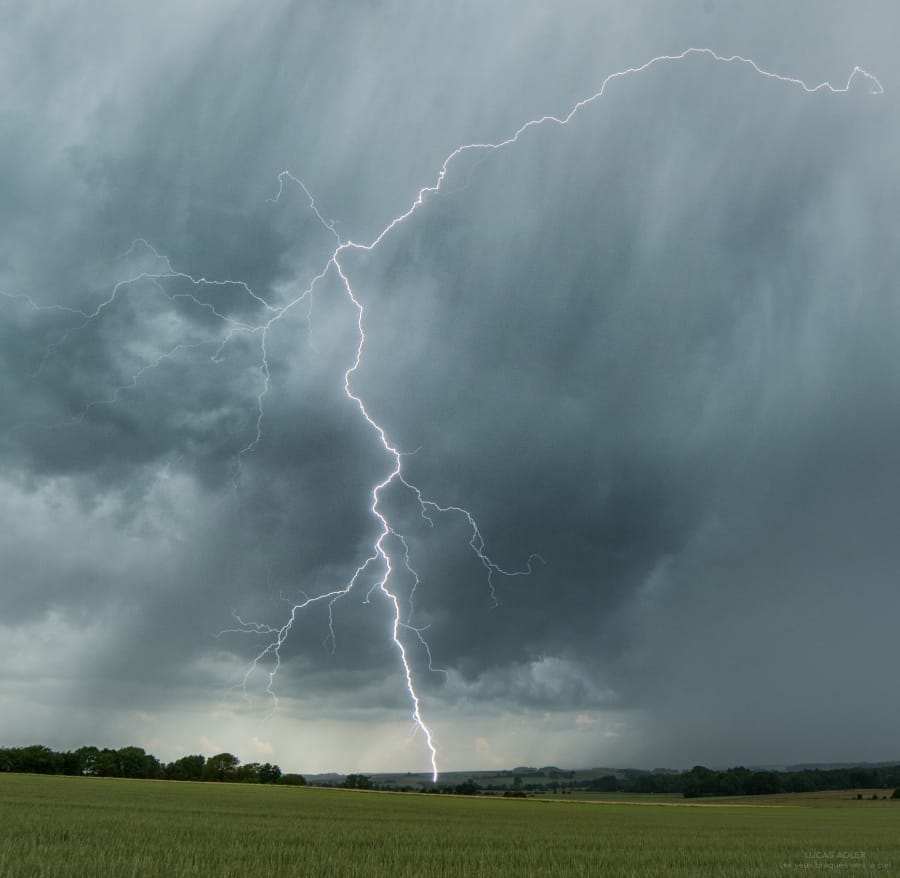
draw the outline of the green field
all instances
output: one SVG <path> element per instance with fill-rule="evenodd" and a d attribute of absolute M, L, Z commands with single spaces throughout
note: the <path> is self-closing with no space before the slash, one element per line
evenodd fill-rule
<path fill-rule="evenodd" d="M 797 804 L 783 796 L 777 805 L 722 805 L 706 800 L 686 805 L 678 800 L 600 803 L 558 797 L 553 800 L 447 797 L 264 786 L 17 775 L 0 775 L 0 876 L 79 876 L 162 876 L 176 878 L 183 876 L 304 876 L 346 878 L 357 876 L 630 876 L 766 876 L 832 871 L 862 875 L 900 875 L 900 802 L 853 802 L 847 795 Z"/>

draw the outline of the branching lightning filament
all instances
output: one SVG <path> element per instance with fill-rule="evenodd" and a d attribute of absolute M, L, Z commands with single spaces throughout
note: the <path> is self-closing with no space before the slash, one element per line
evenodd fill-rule
<path fill-rule="evenodd" d="M 414 598 L 420 582 L 407 540 L 385 510 L 381 498 L 388 487 L 400 488 L 417 502 L 423 518 L 431 526 L 438 515 L 462 516 L 469 530 L 469 547 L 484 568 L 491 602 L 496 606 L 495 578 L 528 575 L 539 556 L 531 554 L 521 568 L 507 570 L 492 560 L 474 514 L 461 506 L 442 505 L 426 495 L 404 475 L 403 455 L 354 388 L 354 380 L 364 357 L 366 346 L 366 313 L 343 260 L 352 251 L 374 252 L 396 228 L 410 221 L 427 199 L 440 193 L 452 165 L 462 154 L 499 152 L 513 146 L 532 129 L 542 126 L 565 126 L 579 113 L 599 100 L 613 81 L 641 73 L 662 64 L 681 62 L 694 55 L 719 64 L 748 66 L 753 74 L 813 93 L 845 94 L 857 79 L 867 82 L 871 95 L 884 93 L 878 78 L 856 66 L 842 87 L 825 82 L 815 85 L 763 69 L 753 60 L 739 55 L 723 56 L 707 48 L 689 48 L 677 54 L 657 56 L 641 65 L 609 74 L 596 92 L 574 103 L 563 115 L 545 115 L 526 121 L 504 140 L 463 144 L 448 153 L 431 184 L 421 187 L 406 210 L 389 220 L 367 244 L 343 239 L 319 209 L 308 187 L 288 170 L 279 173 L 277 193 L 268 201 L 279 202 L 287 185 L 297 186 L 305 194 L 310 212 L 333 239 L 335 248 L 301 293 L 285 304 L 273 305 L 240 280 L 211 281 L 174 270 L 168 259 L 140 238 L 131 247 L 144 247 L 153 257 L 157 270 L 141 272 L 116 284 L 109 296 L 91 311 L 37 303 L 26 295 L 1 294 L 8 300 L 21 301 L 36 311 L 54 311 L 75 317 L 78 321 L 47 348 L 37 372 L 87 325 L 99 320 L 131 286 L 148 282 L 161 296 L 191 304 L 218 322 L 219 331 L 206 338 L 182 341 L 145 362 L 130 378 L 103 397 L 90 401 L 69 423 L 86 419 L 97 406 L 114 405 L 150 371 L 187 350 L 209 347 L 212 362 L 220 362 L 226 347 L 238 336 L 254 338 L 258 343 L 261 388 L 257 394 L 253 435 L 236 456 L 233 481 L 238 485 L 243 460 L 257 449 L 263 437 L 266 401 L 271 379 L 268 343 L 269 331 L 290 312 L 308 300 L 327 276 L 334 277 L 356 314 L 357 344 L 343 378 L 343 392 L 380 444 L 388 463 L 383 475 L 371 488 L 367 506 L 379 529 L 369 552 L 346 583 L 294 603 L 283 626 L 274 626 L 248 622 L 235 615 L 237 626 L 229 631 L 258 635 L 266 641 L 245 673 L 245 687 L 254 671 L 266 666 L 268 678 L 266 690 L 276 702 L 275 679 L 282 663 L 281 651 L 297 618 L 313 605 L 323 604 L 328 612 L 327 644 L 335 650 L 334 606 L 358 587 L 364 578 L 375 577 L 364 598 L 377 594 L 387 603 L 391 616 L 389 636 L 397 652 L 412 711 L 413 729 L 423 734 L 434 781 L 438 776 L 438 749 L 433 731 L 425 720 L 410 658 L 410 649 L 422 650 L 432 671 L 436 671 L 424 630 L 413 625 Z M 248 298 L 265 318 L 253 321 L 233 319 L 194 293 L 207 286 L 235 288 Z M 401 566 L 413 583 L 404 605 L 392 580 Z M 168 285 L 174 281 L 187 286 L 188 292 L 170 293 Z"/>

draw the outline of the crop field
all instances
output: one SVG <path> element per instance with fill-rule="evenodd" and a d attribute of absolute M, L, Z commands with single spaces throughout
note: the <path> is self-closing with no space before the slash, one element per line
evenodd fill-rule
<path fill-rule="evenodd" d="M 158 876 L 166 878 L 193 876 L 312 876 L 323 878 L 502 876 L 668 876 L 766 878 L 803 872 L 878 875 L 900 875 L 900 802 L 876 802 L 857 808 L 847 797 L 798 805 L 784 799 L 770 806 L 702 802 L 684 806 L 673 800 L 641 803 L 459 797 L 378 793 L 287 787 L 37 776 L 0 774 L 0 876 L 67 876 Z"/>

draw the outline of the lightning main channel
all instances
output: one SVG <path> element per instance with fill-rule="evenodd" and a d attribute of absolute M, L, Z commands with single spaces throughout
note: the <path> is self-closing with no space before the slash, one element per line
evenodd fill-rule
<path fill-rule="evenodd" d="M 116 284 L 110 295 L 92 311 L 37 303 L 28 296 L 0 293 L 8 300 L 23 301 L 35 310 L 69 313 L 82 319 L 47 348 L 38 370 L 77 332 L 112 307 L 124 289 L 145 280 L 170 299 L 183 298 L 210 313 L 223 326 L 224 334 L 188 344 L 180 342 L 147 363 L 111 395 L 88 403 L 76 420 L 86 418 L 95 406 L 116 404 L 122 393 L 136 386 L 144 374 L 185 349 L 216 345 L 213 362 L 220 362 L 224 348 L 238 335 L 250 335 L 259 338 L 259 370 L 262 386 L 256 398 L 256 420 L 252 439 L 237 453 L 234 480 L 237 488 L 243 458 L 256 450 L 263 437 L 266 398 L 271 381 L 267 344 L 269 331 L 293 309 L 311 300 L 316 287 L 333 273 L 356 314 L 357 342 L 354 356 L 343 377 L 343 392 L 372 431 L 390 463 L 384 476 L 371 487 L 369 509 L 379 528 L 370 552 L 344 585 L 294 603 L 284 624 L 278 627 L 246 621 L 235 615 L 237 626 L 219 634 L 235 632 L 262 636 L 268 640 L 249 665 L 244 678 L 245 689 L 252 674 L 268 662 L 266 690 L 278 705 L 273 685 L 282 663 L 281 651 L 297 618 L 312 605 L 325 604 L 328 614 L 327 644 L 336 649 L 333 609 L 337 602 L 355 590 L 364 576 L 375 574 L 375 583 L 366 590 L 365 602 L 378 591 L 391 609 L 390 638 L 397 651 L 412 711 L 413 731 L 420 731 L 425 739 L 433 781 L 438 779 L 438 751 L 433 731 L 425 721 L 404 633 L 410 632 L 427 657 L 429 670 L 436 671 L 423 629 L 412 625 L 413 602 L 420 580 L 412 561 L 409 544 L 382 507 L 381 496 L 388 487 L 399 485 L 417 501 L 422 517 L 432 526 L 436 515 L 454 514 L 464 518 L 470 531 L 469 546 L 485 569 L 491 600 L 496 607 L 495 576 L 527 576 L 540 556 L 530 555 L 522 568 L 509 571 L 492 561 L 474 514 L 460 506 L 444 506 L 425 496 L 403 473 L 403 455 L 352 385 L 363 360 L 366 345 L 365 312 L 342 259 L 353 251 L 374 252 L 396 228 L 410 221 L 429 196 L 440 194 L 451 165 L 464 153 L 499 152 L 517 143 L 528 131 L 545 125 L 566 126 L 580 112 L 603 97 L 611 83 L 664 64 L 681 62 L 698 55 L 718 64 L 748 66 L 754 74 L 802 89 L 806 93 L 847 94 L 857 78 L 866 81 L 873 96 L 885 92 L 875 75 L 856 65 L 842 87 L 825 82 L 811 85 L 799 78 L 766 70 L 750 58 L 738 55 L 721 55 L 709 48 L 689 48 L 676 54 L 655 56 L 639 66 L 629 67 L 606 76 L 595 93 L 574 103 L 564 115 L 545 115 L 528 120 L 502 141 L 460 144 L 443 159 L 433 182 L 420 188 L 408 208 L 388 221 L 368 243 L 342 239 L 332 222 L 321 213 L 308 187 L 287 169 L 278 175 L 278 190 L 269 202 L 278 203 L 288 183 L 301 188 L 309 203 L 309 209 L 335 242 L 333 252 L 301 293 L 283 305 L 272 305 L 240 281 L 197 278 L 174 270 L 168 260 L 141 238 L 132 244 L 143 244 L 159 262 L 159 272 L 146 271 Z M 262 321 L 235 320 L 191 293 L 169 294 L 164 284 L 177 280 L 198 288 L 206 285 L 237 287 L 268 315 Z M 405 607 L 391 581 L 399 564 L 409 573 L 413 583 Z M 390 547 L 393 540 L 403 548 L 399 553 Z"/>
<path fill-rule="evenodd" d="M 362 361 L 366 340 L 364 321 L 365 309 L 357 297 L 340 257 L 352 250 L 372 252 L 399 226 L 410 220 L 429 196 L 440 192 L 452 163 L 465 152 L 498 151 L 513 145 L 529 130 L 547 124 L 565 126 L 583 109 L 603 97 L 608 86 L 615 80 L 643 72 L 658 64 L 682 61 L 693 55 L 707 56 L 717 63 L 747 65 L 758 75 L 798 87 L 810 95 L 823 90 L 839 95 L 849 91 L 855 79 L 862 78 L 869 82 L 871 94 L 883 94 L 884 88 L 875 76 L 858 66 L 854 67 L 844 86 L 836 87 L 826 81 L 812 86 L 798 78 L 765 70 L 752 59 L 737 55 L 724 56 L 708 48 L 689 48 L 677 54 L 656 56 L 643 64 L 612 73 L 605 78 L 596 92 L 574 104 L 564 116 L 546 115 L 526 121 L 507 138 L 496 142 L 471 143 L 458 146 L 445 158 L 433 183 L 420 189 L 409 207 L 389 221 L 370 242 L 340 241 L 323 271 L 306 292 L 311 293 L 314 285 L 333 265 L 357 314 L 358 340 L 355 360 L 344 374 L 344 393 L 356 406 L 394 463 L 390 472 L 372 488 L 370 510 L 380 525 L 380 533 L 373 547 L 373 553 L 357 571 L 345 590 L 321 596 L 329 602 L 329 614 L 335 600 L 349 592 L 364 569 L 379 560 L 383 566 L 377 587 L 393 607 L 392 639 L 399 653 L 408 692 L 413 708 L 413 725 L 423 732 L 430 757 L 433 781 L 438 779 L 437 752 L 432 731 L 424 721 L 407 650 L 400 636 L 401 629 L 413 630 L 427 654 L 429 667 L 433 671 L 430 650 L 421 631 L 403 622 L 398 594 L 389 587 L 394 564 L 385 543 L 390 535 L 399 536 L 405 551 L 404 564 L 414 577 L 413 594 L 420 579 L 412 566 L 406 541 L 394 529 L 379 504 L 381 492 L 397 481 L 414 494 L 424 517 L 430 522 L 429 511 L 440 513 L 455 512 L 465 516 L 471 528 L 470 546 L 486 568 L 492 599 L 496 606 L 496 596 L 493 585 L 493 574 L 522 575 L 531 572 L 531 564 L 539 556 L 531 555 L 524 569 L 510 572 L 498 567 L 485 552 L 485 544 L 475 519 L 469 511 L 459 507 L 443 507 L 423 496 L 422 492 L 404 477 L 401 453 L 388 437 L 385 429 L 372 417 L 363 400 L 352 388 L 352 380 Z M 282 193 L 286 178 L 301 187 L 318 219 L 337 238 L 334 224 L 325 221 L 306 185 L 287 170 L 279 174 L 279 187 L 276 200 Z M 286 629 L 280 629 L 273 653 L 277 654 L 286 634 Z M 290 626 L 298 610 L 308 605 L 307 601 L 291 610 Z"/>

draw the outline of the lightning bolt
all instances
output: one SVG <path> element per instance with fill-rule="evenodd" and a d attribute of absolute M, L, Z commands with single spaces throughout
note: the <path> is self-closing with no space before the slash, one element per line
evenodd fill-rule
<path fill-rule="evenodd" d="M 469 547 L 485 569 L 491 602 L 496 607 L 495 576 L 527 576 L 540 557 L 532 554 L 521 569 L 508 570 L 495 563 L 486 552 L 486 544 L 473 513 L 460 506 L 444 506 L 429 498 L 403 475 L 403 454 L 370 413 L 362 397 L 354 391 L 353 383 L 363 359 L 366 344 L 365 313 L 342 259 L 351 252 L 373 252 L 400 226 L 410 221 L 428 198 L 441 192 L 452 164 L 463 154 L 499 152 L 516 144 L 529 131 L 545 125 L 567 126 L 577 114 L 603 97 L 611 83 L 664 64 L 681 62 L 699 55 L 719 64 L 747 66 L 757 75 L 802 89 L 806 93 L 847 94 L 856 79 L 865 80 L 872 95 L 885 92 L 878 78 L 860 67 L 854 67 L 843 87 L 824 82 L 812 86 L 801 79 L 766 70 L 752 59 L 738 55 L 721 55 L 708 48 L 689 48 L 677 54 L 656 56 L 642 64 L 609 74 L 594 93 L 574 103 L 565 114 L 540 116 L 524 122 L 507 138 L 494 142 L 477 142 L 458 145 L 443 160 L 432 183 L 421 188 L 406 210 L 389 220 L 367 244 L 341 238 L 334 220 L 325 219 L 308 187 L 288 170 L 279 173 L 277 193 L 267 201 L 278 203 L 287 184 L 299 187 L 307 198 L 311 212 L 336 243 L 324 265 L 301 293 L 283 305 L 272 305 L 241 281 L 212 281 L 175 271 L 167 259 L 141 238 L 131 245 L 146 247 L 160 265 L 160 271 L 140 273 L 115 285 L 110 296 L 91 311 L 39 304 L 27 296 L 3 294 L 7 299 L 23 301 L 35 310 L 67 313 L 82 318 L 47 349 L 38 371 L 79 330 L 97 319 L 116 302 L 123 290 L 145 280 L 173 301 L 182 297 L 208 312 L 223 326 L 225 335 L 191 344 L 179 344 L 146 363 L 108 397 L 89 402 L 78 417 L 83 420 L 94 406 L 116 403 L 123 392 L 136 386 L 144 374 L 185 349 L 216 344 L 213 362 L 219 362 L 226 346 L 236 335 L 247 334 L 259 337 L 261 387 L 256 398 L 255 428 L 251 440 L 238 452 L 233 482 L 237 488 L 243 457 L 255 451 L 262 440 L 266 398 L 271 380 L 267 343 L 270 328 L 303 302 L 311 303 L 315 289 L 333 273 L 356 313 L 357 342 L 354 356 L 343 377 L 343 390 L 381 446 L 390 464 L 384 476 L 371 488 L 368 507 L 380 530 L 368 555 L 344 585 L 294 603 L 284 624 L 278 627 L 245 621 L 236 615 L 237 627 L 220 633 L 236 632 L 261 636 L 269 640 L 252 661 L 243 680 L 245 688 L 253 672 L 269 662 L 267 690 L 277 705 L 274 683 L 282 664 L 281 651 L 297 618 L 312 605 L 325 604 L 328 612 L 328 634 L 324 642 L 336 649 L 333 611 L 335 604 L 355 590 L 363 577 L 375 572 L 376 580 L 366 593 L 365 603 L 378 591 L 391 609 L 390 638 L 398 653 L 412 712 L 413 730 L 423 733 L 434 780 L 438 778 L 438 753 L 433 732 L 424 719 L 404 633 L 410 633 L 427 657 L 429 670 L 447 673 L 434 667 L 424 630 L 412 624 L 415 593 L 420 583 L 405 536 L 393 526 L 381 503 L 382 493 L 389 487 L 399 485 L 417 501 L 422 517 L 433 527 L 435 515 L 463 516 L 470 530 Z M 165 283 L 178 280 L 198 289 L 207 286 L 238 286 L 267 317 L 256 322 L 236 321 L 193 293 L 168 294 Z M 391 579 L 400 563 L 413 580 L 405 611 Z M 393 541 L 400 546 L 400 551 L 390 548 Z"/>

